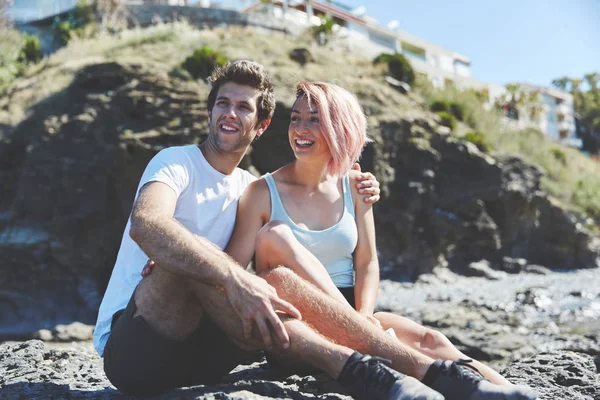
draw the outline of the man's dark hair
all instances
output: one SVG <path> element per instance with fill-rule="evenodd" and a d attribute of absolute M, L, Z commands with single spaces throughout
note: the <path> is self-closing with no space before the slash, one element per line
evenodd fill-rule
<path fill-rule="evenodd" d="M 217 67 L 208 80 L 212 85 L 208 98 L 208 111 L 211 111 L 215 103 L 220 87 L 224 84 L 230 82 L 248 86 L 257 89 L 260 93 L 257 99 L 257 105 L 258 123 L 272 117 L 275 109 L 275 99 L 272 84 L 269 76 L 262 65 L 248 60 L 239 60 L 241 61 L 228 62 L 221 67 Z"/>

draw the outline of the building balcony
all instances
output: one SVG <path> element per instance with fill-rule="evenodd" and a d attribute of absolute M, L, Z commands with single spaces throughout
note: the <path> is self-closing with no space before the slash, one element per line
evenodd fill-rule
<path fill-rule="evenodd" d="M 563 121 L 558 121 L 556 124 L 558 129 L 561 130 L 568 130 L 568 131 L 572 130 L 572 125 L 569 121 L 565 120 L 561 120 Z"/>
<path fill-rule="evenodd" d="M 568 115 L 572 115 L 573 113 L 573 107 L 568 105 L 569 104 L 562 103 L 560 104 L 555 106 L 555 110 L 557 114 L 561 114 L 565 116 Z"/>
<path fill-rule="evenodd" d="M 412 59 L 421 60 L 419 61 L 427 62 L 427 57 L 425 49 L 411 44 L 406 42 L 402 42 L 401 45 L 402 50 L 402 54 Z"/>

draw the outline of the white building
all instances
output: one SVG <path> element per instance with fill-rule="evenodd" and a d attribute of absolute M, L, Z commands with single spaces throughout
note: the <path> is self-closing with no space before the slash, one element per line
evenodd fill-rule
<path fill-rule="evenodd" d="M 383 53 L 399 52 L 406 56 L 416 73 L 424 75 L 437 87 L 443 87 L 450 84 L 462 89 L 476 89 L 488 94 L 490 108 L 508 95 L 506 86 L 484 83 L 471 78 L 471 63 L 468 57 L 442 47 L 400 30 L 379 26 L 374 19 L 367 15 L 364 7 L 353 9 L 335 1 L 297 0 L 271 0 L 268 5 L 260 1 L 243 10 L 247 12 L 264 13 L 279 18 L 285 18 L 287 27 L 292 31 L 304 29 L 308 26 L 320 24 L 319 16 L 328 15 L 338 24 L 336 33 L 338 37 L 345 38 L 349 49 L 371 58 Z M 550 138 L 572 146 L 581 147 L 581 140 L 576 138 L 573 99 L 569 93 L 553 89 L 523 84 L 519 84 L 520 90 L 524 93 L 538 93 L 536 104 L 527 104 L 522 107 L 518 120 L 507 118 L 506 123 L 514 128 L 535 127 L 546 133 Z"/>
<path fill-rule="evenodd" d="M 337 36 L 346 39 L 346 44 L 350 49 L 368 57 L 373 58 L 382 53 L 389 53 L 398 52 L 404 54 L 410 61 L 415 71 L 426 76 L 437 86 L 453 83 L 459 78 L 467 78 L 471 76 L 470 61 L 466 56 L 431 43 L 408 33 L 397 29 L 392 29 L 378 25 L 374 19 L 365 13 L 364 8 L 354 9 L 333 1 L 274 0 L 266 4 L 260 1 L 246 8 L 244 12 L 264 13 L 287 19 L 289 30 L 304 29 L 310 25 L 317 25 L 321 22 L 318 16 L 325 15 L 330 15 L 338 25 Z"/>
<path fill-rule="evenodd" d="M 566 145 L 577 147 L 582 147 L 581 139 L 576 137 L 576 133 L 573 96 L 569 93 L 555 89 L 532 85 L 524 83 L 518 84 L 520 92 L 531 94 L 537 93 L 541 113 L 530 113 L 531 108 L 526 103 L 523 108 L 525 112 L 520 113 L 518 123 L 520 127 L 532 126 L 539 129 L 552 139 L 560 142 Z"/>

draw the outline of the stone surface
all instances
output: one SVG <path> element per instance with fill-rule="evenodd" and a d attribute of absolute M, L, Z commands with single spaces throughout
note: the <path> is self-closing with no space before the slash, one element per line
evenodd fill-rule
<path fill-rule="evenodd" d="M 542 353 L 532 358 L 513 363 L 503 373 L 508 379 L 515 383 L 527 385 L 536 388 L 541 400 L 567 399 L 578 400 L 595 400 L 600 399 L 600 376 L 597 372 L 592 357 L 583 354 L 571 352 L 556 352 L 554 353 Z"/>
<path fill-rule="evenodd" d="M 103 373 L 101 359 L 94 353 L 83 348 L 57 350 L 49 349 L 42 341 L 32 340 L 24 343 L 5 343 L 0 345 L 0 398 L 42 398 L 101 399 L 126 398 L 112 386 Z M 269 399 L 276 398 L 313 399 L 317 396 L 324 399 L 350 399 L 336 382 L 324 375 L 276 377 L 263 361 L 239 367 L 217 385 L 183 388 L 164 393 L 156 397 L 162 399 Z M 600 398 L 600 380 L 592 356 L 566 351 L 539 353 L 533 357 L 512 363 L 502 373 L 512 382 L 529 386 L 536 389 L 540 395 L 540 400 L 569 399 L 594 400 Z"/>
<path fill-rule="evenodd" d="M 102 367 L 102 361 L 93 350 L 84 348 L 56 350 L 50 349 L 41 341 L 33 340 L 21 343 L 0 343 L 0 399 L 38 398 L 103 399 L 128 398 L 116 390 L 105 377 Z M 276 379 L 263 361 L 252 364 L 238 367 L 218 385 L 183 388 L 164 393 L 156 397 L 162 399 L 272 399 L 277 398 L 314 399 L 314 394 L 319 394 L 320 398 L 335 399 L 350 399 L 336 382 L 324 375 L 310 376 L 294 376 Z"/>

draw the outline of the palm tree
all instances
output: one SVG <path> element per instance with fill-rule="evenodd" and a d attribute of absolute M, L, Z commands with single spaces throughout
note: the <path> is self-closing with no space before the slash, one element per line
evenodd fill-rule
<path fill-rule="evenodd" d="M 570 83 L 571 79 L 565 76 L 560 78 L 552 80 L 552 85 L 559 89 L 560 89 L 564 91 L 568 91 L 568 86 Z"/>
<path fill-rule="evenodd" d="M 596 73 L 594 73 L 584 74 L 584 78 L 590 87 L 592 91 L 596 91 L 598 88 L 598 82 L 600 78 L 600 74 Z"/>
<path fill-rule="evenodd" d="M 580 86 L 583 82 L 583 79 L 570 79 L 571 88 L 571 92 L 572 94 L 576 93 L 580 91 Z"/>

